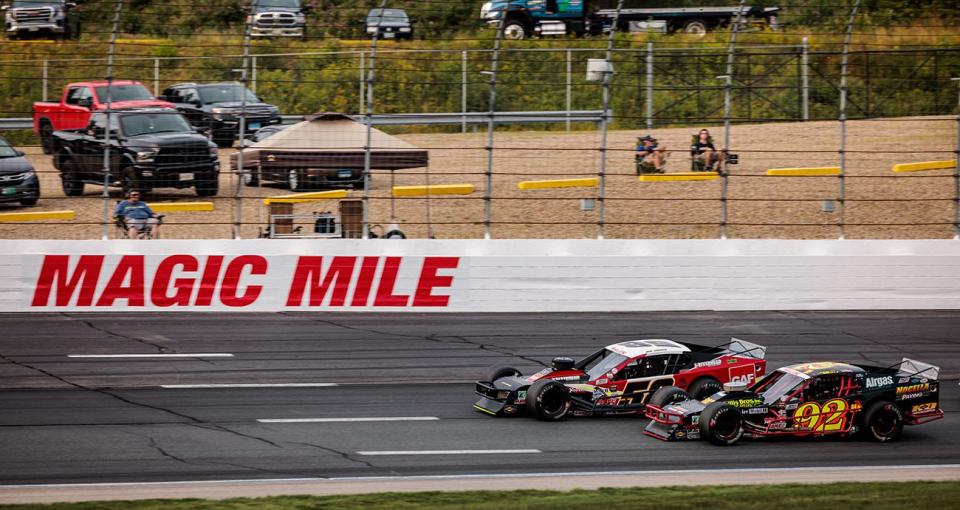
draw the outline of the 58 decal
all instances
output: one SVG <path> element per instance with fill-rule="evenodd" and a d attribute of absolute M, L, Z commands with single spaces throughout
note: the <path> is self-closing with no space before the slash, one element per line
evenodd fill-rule
<path fill-rule="evenodd" d="M 860 402 L 854 402 L 852 406 L 844 399 L 830 399 L 822 405 L 816 402 L 806 402 L 800 405 L 795 411 L 794 418 L 797 427 L 803 428 L 821 433 L 845 431 L 849 413 L 857 411 L 861 408 Z"/>

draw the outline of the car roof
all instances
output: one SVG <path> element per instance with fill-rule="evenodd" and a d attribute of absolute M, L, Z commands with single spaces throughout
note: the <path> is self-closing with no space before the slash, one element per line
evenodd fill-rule
<path fill-rule="evenodd" d="M 224 85 L 237 86 L 242 86 L 242 83 L 234 81 L 220 81 L 222 82 L 199 83 L 193 82 L 189 82 L 179 83 L 172 85 L 167 88 L 194 87 L 222 86 Z"/>
<path fill-rule="evenodd" d="M 792 365 L 778 369 L 780 371 L 797 374 L 803 377 L 813 377 L 831 374 L 848 374 L 865 373 L 864 369 L 860 367 L 846 363 L 836 362 L 812 362 Z"/>
<path fill-rule="evenodd" d="M 665 339 L 644 339 L 627 341 L 607 346 L 606 349 L 629 358 L 652 355 L 667 354 L 679 354 L 691 351 L 689 348 L 681 344 L 671 340 Z"/>
<path fill-rule="evenodd" d="M 67 87 L 90 86 L 97 87 L 102 86 L 106 86 L 109 82 L 105 80 L 95 80 L 93 81 L 72 82 L 67 85 Z M 130 80 L 114 79 L 109 83 L 115 86 L 126 85 L 134 85 L 132 84 L 142 85 L 140 81 Z"/>

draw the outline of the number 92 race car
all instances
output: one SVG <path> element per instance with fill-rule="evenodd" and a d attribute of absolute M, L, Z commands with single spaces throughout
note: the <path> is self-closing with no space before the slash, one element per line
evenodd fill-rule
<path fill-rule="evenodd" d="M 892 441 L 898 438 L 905 424 L 916 425 L 942 418 L 944 413 L 939 407 L 939 367 L 904 358 L 901 362 L 886 368 L 830 362 L 806 363 L 779 368 L 747 389 L 744 385 L 726 385 L 724 390 L 699 401 L 678 387 L 664 387 L 651 397 L 646 413 L 651 420 L 643 433 L 664 440 L 705 439 L 717 445 L 732 445 L 742 437 L 852 435 L 860 432 L 868 438 L 880 442 Z"/>
<path fill-rule="evenodd" d="M 543 420 L 559 420 L 568 415 L 584 415 L 643 414 L 648 397 L 661 387 L 674 386 L 686 389 L 690 394 L 703 398 L 719 391 L 724 383 L 736 380 L 749 384 L 765 372 L 765 347 L 734 338 L 728 343 L 713 347 L 688 344 L 662 339 L 633 340 L 610 345 L 577 362 L 567 357 L 556 357 L 551 367 L 525 377 L 516 368 L 505 366 L 491 368 L 485 380 L 476 382 L 476 392 L 480 398 L 473 406 L 477 410 L 494 416 L 506 416 L 526 413 Z"/>

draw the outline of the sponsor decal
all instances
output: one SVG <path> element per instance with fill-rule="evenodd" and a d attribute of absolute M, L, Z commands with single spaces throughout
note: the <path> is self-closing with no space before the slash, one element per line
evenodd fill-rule
<path fill-rule="evenodd" d="M 620 397 L 610 397 L 608 398 L 602 398 L 597 400 L 596 403 L 597 406 L 615 406 L 619 403 Z"/>
<path fill-rule="evenodd" d="M 727 361 L 727 364 L 736 364 L 737 362 L 738 361 L 732 358 L 729 358 L 725 361 Z"/>
<path fill-rule="evenodd" d="M 785 406 L 785 410 L 792 410 L 796 409 L 799 405 L 799 403 L 790 403 Z"/>
<path fill-rule="evenodd" d="M 730 381 L 736 383 L 742 383 L 751 384 L 755 381 L 756 375 L 753 365 L 745 365 L 747 366 L 735 367 L 731 367 L 728 369 Z"/>
<path fill-rule="evenodd" d="M 870 377 L 866 378 L 865 385 L 865 389 L 877 389 L 893 385 L 894 381 L 892 376 L 883 376 L 881 377 Z"/>
<path fill-rule="evenodd" d="M 70 255 L 50 254 L 43 257 L 32 293 L 31 306 L 35 308 L 75 307 L 97 309 L 105 309 L 121 305 L 129 307 L 203 307 L 220 306 L 242 308 L 254 305 L 261 297 L 266 286 L 277 286 L 269 273 L 283 270 L 271 267 L 266 257 L 254 254 L 233 256 L 176 254 L 148 259 L 143 255 L 108 256 L 104 255 Z M 291 280 L 274 290 L 286 296 L 285 307 L 448 307 L 450 296 L 434 292 L 452 285 L 455 276 L 438 274 L 459 267 L 459 257 L 414 257 L 298 256 Z M 400 268 L 419 264 L 417 282 L 403 294 L 397 290 Z"/>
<path fill-rule="evenodd" d="M 524 404 L 527 392 L 527 390 L 521 390 L 517 392 L 517 396 L 515 400 L 516 405 Z"/>
<path fill-rule="evenodd" d="M 769 424 L 769 428 L 772 429 L 786 429 L 787 423 L 786 421 L 782 420 L 777 420 L 779 421 L 774 421 L 770 423 Z"/>
<path fill-rule="evenodd" d="M 698 425 L 699 421 L 699 415 L 695 415 L 691 417 L 691 424 L 694 425 Z"/>
<path fill-rule="evenodd" d="M 763 407 L 758 407 L 756 408 L 751 408 L 746 410 L 745 413 L 748 414 L 754 415 L 755 414 L 763 414 L 767 412 L 767 408 Z"/>
<path fill-rule="evenodd" d="M 928 403 L 920 404 L 912 406 L 912 414 L 923 414 L 933 412 L 938 408 L 938 402 L 930 402 Z"/>
<path fill-rule="evenodd" d="M 852 410 L 850 404 L 842 399 L 831 399 L 821 405 L 813 401 L 802 403 L 794 413 L 794 420 L 799 430 L 810 430 L 822 433 L 843 431 L 848 419 L 848 410 Z"/>
<path fill-rule="evenodd" d="M 699 430 L 689 430 L 687 434 L 687 438 L 690 439 L 699 439 L 700 435 Z"/>
<path fill-rule="evenodd" d="M 902 395 L 897 397 L 900 400 L 909 400 L 922 397 L 924 396 L 924 392 L 918 392 L 916 393 L 911 393 Z"/>
<path fill-rule="evenodd" d="M 721 361 L 718 357 L 717 359 L 701 362 L 695 363 L 694 368 L 710 367 L 717 366 L 721 365 Z"/>
<path fill-rule="evenodd" d="M 675 436 L 677 439 L 681 439 L 685 437 L 686 433 L 682 430 L 678 430 L 677 432 L 676 430 Z"/>
<path fill-rule="evenodd" d="M 752 398 L 748 399 L 734 399 L 726 401 L 729 404 L 733 406 L 741 409 L 755 407 L 764 405 L 762 399 L 756 398 Z"/>
<path fill-rule="evenodd" d="M 920 384 L 915 384 L 904 386 L 900 386 L 896 388 L 896 395 L 901 396 L 905 399 L 908 398 L 906 394 L 921 393 L 929 390 L 930 386 L 929 383 L 922 383 Z"/>

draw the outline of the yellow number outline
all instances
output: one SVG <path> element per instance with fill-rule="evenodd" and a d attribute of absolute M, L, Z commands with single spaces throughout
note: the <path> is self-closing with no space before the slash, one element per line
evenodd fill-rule
<path fill-rule="evenodd" d="M 849 404 L 845 399 L 831 399 L 821 405 L 813 401 L 803 403 L 795 410 L 794 419 L 797 427 L 808 428 L 815 432 L 824 433 L 844 430 L 847 420 Z"/>

